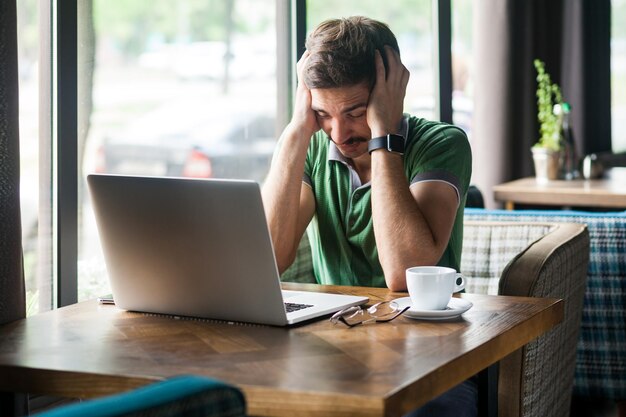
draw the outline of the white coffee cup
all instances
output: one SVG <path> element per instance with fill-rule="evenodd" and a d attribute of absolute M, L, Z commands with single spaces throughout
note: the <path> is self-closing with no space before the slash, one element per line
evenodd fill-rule
<path fill-rule="evenodd" d="M 452 268 L 435 266 L 418 266 L 406 269 L 406 278 L 407 288 L 411 299 L 412 309 L 419 310 L 444 310 L 447 306 L 451 298 L 453 293 L 460 291 L 465 288 L 465 281 L 462 275 Z"/>

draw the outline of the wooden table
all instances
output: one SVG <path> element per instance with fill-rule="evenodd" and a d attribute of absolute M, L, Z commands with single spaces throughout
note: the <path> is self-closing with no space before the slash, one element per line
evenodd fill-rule
<path fill-rule="evenodd" d="M 497 185 L 493 187 L 494 199 L 505 203 L 505 208 L 510 210 L 515 208 L 515 204 L 541 205 L 571 207 L 626 208 L 626 179 L 618 177 L 589 180 L 578 179 L 574 180 L 553 180 L 546 182 L 539 182 L 533 177 L 528 177 Z"/>
<path fill-rule="evenodd" d="M 80 303 L 11 323 L 0 327 L 0 391 L 36 393 L 75 398 L 87 398 L 120 392 L 154 381 L 180 374 L 197 374 L 215 377 L 243 388 L 251 415 L 294 416 L 399 416 L 417 407 L 500 360 L 559 323 L 564 316 L 562 300 L 465 294 L 461 296 L 475 305 L 458 320 L 437 322 L 421 321 L 402 317 L 390 323 L 370 324 L 353 328 L 332 324 L 325 319 L 290 328 L 283 328 L 188 319 L 128 312 L 92 301 Z M 288 289 L 307 289 L 366 295 L 373 301 L 407 296 L 407 293 L 393 293 L 385 289 L 287 284 Z"/>

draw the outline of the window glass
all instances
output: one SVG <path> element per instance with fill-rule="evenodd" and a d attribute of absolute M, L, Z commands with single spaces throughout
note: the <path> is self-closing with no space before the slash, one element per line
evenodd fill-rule
<path fill-rule="evenodd" d="M 452 102 L 453 112 L 453 123 L 458 126 L 464 129 L 471 141 L 473 108 L 473 79 L 474 70 L 473 51 L 473 4 L 472 0 L 452 0 L 452 43 L 451 47 L 452 57 L 452 70 L 453 92 Z"/>
<path fill-rule="evenodd" d="M 93 10 L 79 9 L 79 75 L 79 137 L 81 154 L 79 162 L 83 178 L 90 172 L 211 178 L 246 178 L 262 182 L 268 169 L 275 142 L 276 76 L 276 24 L 274 0 L 182 0 L 174 2 L 167 0 L 93 0 Z M 79 232 L 78 299 L 82 300 L 100 295 L 109 291 L 95 223 L 87 194 L 83 189 L 83 214 Z"/>
<path fill-rule="evenodd" d="M 626 152 L 626 0 L 612 0 L 611 57 L 611 79 L 612 117 L 611 121 L 612 127 L 612 146 L 614 152 Z"/>
<path fill-rule="evenodd" d="M 416 116 L 427 118 L 432 118 L 434 113 L 433 45 L 432 14 L 432 1 L 428 0 L 387 1 L 382 8 L 380 0 L 308 0 L 307 5 L 307 27 L 309 31 L 324 20 L 331 18 L 338 18 L 359 15 L 369 17 L 387 23 L 396 36 L 400 47 L 402 61 L 411 73 L 406 95 L 404 111 Z"/>
<path fill-rule="evenodd" d="M 49 39 L 39 25 L 39 2 L 35 0 L 21 0 L 17 4 L 19 94 L 20 170 L 20 190 L 24 264 L 24 272 L 26 291 L 27 316 L 52 309 L 52 302 L 51 233 L 51 227 L 44 227 L 45 219 L 49 219 L 51 204 L 50 193 L 40 181 L 39 109 L 40 95 L 39 59 L 41 42 Z M 48 214 L 40 220 L 40 212 Z"/>

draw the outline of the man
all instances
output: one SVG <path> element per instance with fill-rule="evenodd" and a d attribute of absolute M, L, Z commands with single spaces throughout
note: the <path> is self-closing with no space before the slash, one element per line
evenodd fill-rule
<path fill-rule="evenodd" d="M 465 133 L 453 126 L 403 115 L 403 103 L 410 74 L 401 61 L 396 38 L 385 24 L 363 17 L 324 21 L 308 37 L 305 52 L 297 65 L 298 83 L 293 117 L 281 136 L 263 192 L 263 196 L 279 269 L 283 271 L 293 262 L 299 242 L 308 224 L 313 258 L 314 272 L 319 283 L 387 287 L 395 291 L 406 291 L 405 269 L 419 265 L 442 265 L 460 269 L 463 209 L 471 173 L 471 152 Z"/>
<path fill-rule="evenodd" d="M 465 134 L 454 126 L 428 121 L 403 114 L 403 103 L 410 74 L 401 61 L 396 38 L 385 24 L 363 17 L 324 21 L 307 37 L 306 50 L 297 65 L 298 84 L 293 117 L 281 136 L 262 192 L 277 261 L 281 273 L 293 262 L 300 240 L 308 226 L 315 275 L 318 283 L 327 284 L 389 287 L 393 291 L 406 291 L 405 269 L 412 266 L 438 264 L 460 269 L 463 209 L 471 173 L 471 151 Z M 413 416 L 475 416 L 477 412 L 477 387 L 471 378 L 409 415 Z"/>

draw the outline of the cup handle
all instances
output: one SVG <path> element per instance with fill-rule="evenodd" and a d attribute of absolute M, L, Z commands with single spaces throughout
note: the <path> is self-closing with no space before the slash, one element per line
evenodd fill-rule
<path fill-rule="evenodd" d="M 461 273 L 457 273 L 456 276 L 455 280 L 454 293 L 456 293 L 464 289 L 465 287 L 465 279 Z"/>

